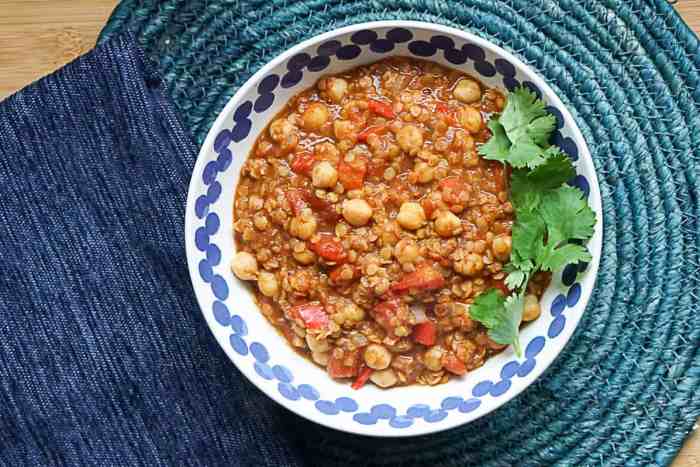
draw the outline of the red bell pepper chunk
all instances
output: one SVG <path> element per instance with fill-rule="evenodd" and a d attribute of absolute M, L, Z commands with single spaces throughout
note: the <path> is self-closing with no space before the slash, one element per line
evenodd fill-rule
<path fill-rule="evenodd" d="M 348 162 L 342 159 L 338 167 L 338 177 L 340 182 L 346 190 L 350 190 L 362 188 L 367 171 L 368 161 L 366 157 L 362 156 L 357 156 L 352 162 Z"/>
<path fill-rule="evenodd" d="M 462 193 L 468 191 L 464 181 L 458 177 L 452 176 L 453 177 L 448 177 L 440 181 L 439 186 L 442 191 L 442 195 L 443 201 L 449 204 L 458 204 L 462 202 Z"/>
<path fill-rule="evenodd" d="M 369 136 L 373 134 L 377 135 L 381 135 L 387 133 L 388 129 L 386 125 L 377 125 L 371 126 L 366 128 L 359 133 L 357 137 L 359 142 L 366 142 Z"/>
<path fill-rule="evenodd" d="M 413 333 L 413 339 L 417 342 L 424 345 L 429 346 L 434 345 L 437 339 L 437 328 L 435 324 L 431 321 L 428 321 L 417 324 Z"/>
<path fill-rule="evenodd" d="M 373 371 L 370 367 L 364 367 L 360 372 L 356 379 L 351 386 L 353 389 L 357 390 L 361 388 L 367 382 Z"/>
<path fill-rule="evenodd" d="M 313 154 L 309 152 L 304 152 L 296 154 L 295 155 L 292 161 L 291 166 L 292 171 L 298 174 L 307 175 L 311 173 L 315 159 Z"/>
<path fill-rule="evenodd" d="M 394 119 L 396 115 L 395 114 L 391 105 L 385 102 L 373 99 L 370 99 L 368 103 L 368 107 L 370 111 L 385 118 L 390 119 Z"/>
<path fill-rule="evenodd" d="M 307 205 L 305 198 L 304 190 L 294 189 L 286 191 L 285 195 L 291 206 L 292 211 L 294 215 L 299 215 L 301 212 Z"/>
<path fill-rule="evenodd" d="M 340 216 L 335 210 L 332 204 L 316 196 L 310 190 L 303 189 L 299 190 L 303 199 L 311 208 L 315 212 L 323 219 L 332 223 L 337 222 Z"/>
<path fill-rule="evenodd" d="M 422 264 L 417 267 L 415 271 L 404 275 L 399 282 L 392 285 L 391 290 L 398 293 L 405 292 L 411 289 L 424 290 L 429 290 L 438 289 L 444 286 L 446 282 L 443 276 L 439 271 L 429 264 Z"/>
<path fill-rule="evenodd" d="M 452 373 L 456 375 L 464 375 L 467 371 L 465 364 L 460 360 L 452 353 L 447 353 L 443 358 L 443 365 L 445 369 Z"/>
<path fill-rule="evenodd" d="M 359 370 L 359 363 L 360 351 L 358 350 L 353 351 L 349 357 L 353 364 L 348 367 L 345 363 L 347 355 L 345 355 L 341 358 L 336 358 L 331 351 L 327 365 L 327 371 L 332 378 L 350 378 L 356 376 Z"/>
<path fill-rule="evenodd" d="M 312 248 L 314 252 L 323 258 L 329 261 L 342 262 L 348 258 L 341 241 L 331 234 L 320 234 L 320 238 L 316 241 L 312 243 Z"/>
<path fill-rule="evenodd" d="M 327 327 L 329 323 L 329 317 L 322 305 L 317 303 L 308 303 L 293 307 L 290 311 L 290 316 L 301 319 L 305 327 L 311 329 L 322 329 Z"/>

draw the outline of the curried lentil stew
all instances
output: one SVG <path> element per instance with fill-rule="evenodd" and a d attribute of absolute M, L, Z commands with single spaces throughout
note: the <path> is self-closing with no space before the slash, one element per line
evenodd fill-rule
<path fill-rule="evenodd" d="M 507 99 L 499 90 L 487 87 L 469 75 L 425 61 L 396 57 L 320 79 L 316 85 L 293 98 L 258 138 L 242 170 L 234 204 L 234 231 L 237 249 L 231 268 L 239 279 L 255 282 L 255 295 L 262 312 L 298 352 L 326 369 L 331 378 L 349 379 L 355 389 L 369 382 L 383 388 L 413 384 L 436 385 L 477 368 L 506 346 L 491 340 L 484 325 L 470 317 L 469 308 L 479 294 L 494 287 L 509 296 L 504 268 L 511 256 L 514 209 L 509 198 L 509 166 L 480 156 L 477 148 L 492 136 L 485 123 L 492 114 L 502 112 Z M 550 272 L 536 272 L 526 286 L 522 316 L 523 322 L 535 320 L 540 314 L 539 299 L 550 280 Z"/>

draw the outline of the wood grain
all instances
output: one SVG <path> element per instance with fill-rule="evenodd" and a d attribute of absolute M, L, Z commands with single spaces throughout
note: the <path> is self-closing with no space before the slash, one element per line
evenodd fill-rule
<path fill-rule="evenodd" d="M 0 100 L 35 80 L 47 74 L 90 49 L 94 44 L 97 36 L 118 1 L 113 0 L 0 0 Z M 673 463 L 673 467 L 700 467 L 700 430 L 696 430 L 687 439 L 682 449 Z M 677 10 L 696 34 L 700 34 L 700 0 L 679 0 L 675 5 Z"/>

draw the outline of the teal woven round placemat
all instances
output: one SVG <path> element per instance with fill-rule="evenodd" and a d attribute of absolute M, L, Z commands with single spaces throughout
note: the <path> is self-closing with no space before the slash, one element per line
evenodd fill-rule
<path fill-rule="evenodd" d="M 377 1 L 335 0 L 199 0 L 126 0 L 119 5 L 102 34 L 102 40 L 128 28 L 135 31 L 150 57 L 158 63 L 169 91 L 197 141 L 202 142 L 212 122 L 239 85 L 266 62 L 298 41 L 342 25 L 381 19 L 412 19 L 439 23 L 472 31 L 510 50 L 539 71 L 570 108 L 591 149 L 601 185 L 605 218 L 603 251 L 596 291 L 573 339 L 544 376 L 527 391 L 491 415 L 466 426 L 437 435 L 406 440 L 376 440 L 336 433 L 302 421 L 309 463 L 320 465 L 595 465 L 664 465 L 670 463 L 700 413 L 700 204 L 700 50 L 697 38 L 664 0 L 399 0 Z"/>

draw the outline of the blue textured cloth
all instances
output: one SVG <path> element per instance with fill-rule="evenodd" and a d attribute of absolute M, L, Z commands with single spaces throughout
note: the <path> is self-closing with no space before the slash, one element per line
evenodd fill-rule
<path fill-rule="evenodd" d="M 183 225 L 186 189 L 197 152 L 155 77 L 130 37 L 118 37 L 52 75 L 32 85 L 0 104 L 0 420 L 0 465 L 260 465 L 263 458 L 271 465 L 300 465 L 300 455 L 293 441 L 296 430 L 287 424 L 300 421 L 275 404 L 242 377 L 211 337 L 193 296 L 186 267 Z"/>

